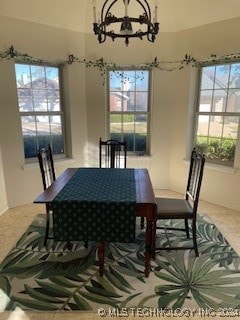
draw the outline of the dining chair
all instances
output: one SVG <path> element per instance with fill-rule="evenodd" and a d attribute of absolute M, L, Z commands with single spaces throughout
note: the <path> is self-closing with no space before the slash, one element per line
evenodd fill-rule
<path fill-rule="evenodd" d="M 157 214 L 155 240 L 155 252 L 161 250 L 177 250 L 194 249 L 196 256 L 199 256 L 197 241 L 196 230 L 196 222 L 199 198 L 202 181 L 205 162 L 205 158 L 204 154 L 199 153 L 193 148 L 191 155 L 189 171 L 185 196 L 183 199 L 167 198 L 160 198 L 156 197 L 157 210 Z M 176 246 L 166 242 L 165 244 L 159 247 L 156 246 L 157 230 L 160 229 L 165 229 L 165 233 L 168 230 L 178 230 L 186 232 L 186 237 L 190 239 L 189 226 L 189 220 L 192 221 L 192 237 L 193 245 L 187 246 Z M 184 228 L 174 227 L 165 224 L 164 226 L 158 226 L 157 222 L 163 220 L 173 220 L 183 220 L 185 226 Z M 168 238 L 167 233 L 166 234 L 166 238 Z"/>
<path fill-rule="evenodd" d="M 42 180 L 43 185 L 43 189 L 46 190 L 56 179 L 55 171 L 52 153 L 52 149 L 51 149 L 50 145 L 47 146 L 49 147 L 45 148 L 38 149 L 37 153 L 39 164 Z M 44 242 L 44 246 L 48 245 L 47 244 L 47 240 L 49 239 L 53 239 L 53 237 L 49 236 L 50 216 L 52 212 L 51 208 L 51 204 L 47 203 L 46 204 L 46 225 Z"/>
<path fill-rule="evenodd" d="M 37 153 L 39 164 L 42 180 L 44 190 L 51 186 L 51 185 L 56 179 L 54 164 L 51 146 L 49 144 L 47 148 L 43 148 L 38 150 Z M 52 216 L 52 210 L 51 205 L 50 203 L 46 203 L 46 225 L 44 242 L 44 246 L 46 246 L 49 239 L 54 239 L 54 237 L 49 235 L 50 223 L 50 219 Z M 85 239 L 84 244 L 85 248 L 89 247 L 88 246 L 88 241 L 86 240 Z M 71 244 L 68 240 L 67 245 L 69 249 L 71 248 Z"/>
<path fill-rule="evenodd" d="M 99 167 L 102 168 L 126 168 L 127 154 L 127 142 L 125 141 L 121 142 L 121 141 L 114 140 L 112 139 L 104 141 L 100 138 L 99 141 Z"/>

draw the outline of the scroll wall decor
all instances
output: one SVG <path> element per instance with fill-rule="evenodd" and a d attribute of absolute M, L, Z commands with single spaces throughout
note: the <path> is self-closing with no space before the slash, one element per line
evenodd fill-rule
<path fill-rule="evenodd" d="M 168 61 L 164 60 L 158 61 L 157 57 L 151 62 L 144 63 L 131 65 L 119 65 L 116 63 L 111 62 L 107 62 L 102 58 L 95 60 L 80 59 L 72 54 L 70 54 L 66 60 L 56 59 L 51 60 L 34 57 L 26 53 L 22 53 L 17 51 L 13 46 L 10 46 L 9 49 L 3 52 L 0 52 L 0 61 L 12 59 L 16 59 L 17 61 L 38 64 L 61 65 L 80 63 L 87 67 L 93 67 L 99 69 L 100 73 L 104 80 L 103 83 L 105 83 L 105 78 L 107 70 L 111 70 L 117 72 L 125 68 L 132 69 L 130 68 L 141 70 L 150 70 L 157 69 L 163 71 L 171 72 L 176 70 L 180 70 L 187 66 L 196 67 L 204 65 L 211 65 L 219 63 L 226 63 L 235 61 L 240 60 L 240 53 L 233 53 L 220 56 L 213 54 L 208 58 L 203 60 L 198 60 L 187 54 L 185 56 L 182 60 Z"/>

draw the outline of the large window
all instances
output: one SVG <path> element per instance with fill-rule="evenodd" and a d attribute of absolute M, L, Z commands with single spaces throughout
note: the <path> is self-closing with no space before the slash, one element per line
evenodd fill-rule
<path fill-rule="evenodd" d="M 18 102 L 21 118 L 25 157 L 26 159 L 36 157 L 37 149 L 44 147 L 50 144 L 52 148 L 53 154 L 64 154 L 63 121 L 63 116 L 61 107 L 60 80 L 60 71 L 58 67 L 36 65 L 32 65 L 16 63 L 15 67 L 18 97 Z"/>
<path fill-rule="evenodd" d="M 197 112 L 197 122 L 196 147 L 205 153 L 209 161 L 230 165 L 234 165 L 235 151 L 238 138 L 238 132 L 240 112 L 240 63 L 229 63 L 224 65 L 206 66 L 201 69 L 201 76 L 200 89 Z"/>
<path fill-rule="evenodd" d="M 127 142 L 127 147 L 128 151 L 141 155 L 149 153 L 149 71 L 137 70 L 126 70 L 122 71 L 109 71 L 109 130 L 111 139 L 116 139 L 121 141 L 126 140 Z"/>

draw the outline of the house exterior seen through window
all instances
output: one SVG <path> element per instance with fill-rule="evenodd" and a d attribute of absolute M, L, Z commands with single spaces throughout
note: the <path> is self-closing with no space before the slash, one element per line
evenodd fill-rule
<path fill-rule="evenodd" d="M 233 166 L 234 164 L 236 145 L 239 139 L 238 134 L 240 111 L 240 63 L 230 63 L 226 64 L 207 66 L 202 67 L 201 75 L 200 89 L 197 110 L 197 124 L 196 139 L 195 143 L 197 148 L 205 153 L 208 160 L 214 162 Z"/>
<path fill-rule="evenodd" d="M 60 71 L 58 67 L 36 65 L 32 65 L 16 63 L 15 66 L 19 110 L 21 118 L 22 129 L 25 158 L 27 159 L 36 157 L 38 149 L 45 147 L 49 144 L 51 145 L 53 154 L 64 154 L 63 120 L 63 115 L 61 106 L 60 79 Z"/>
<path fill-rule="evenodd" d="M 108 110 L 109 120 L 109 134 L 110 138 L 122 141 L 127 140 L 127 148 L 128 152 L 132 152 L 139 155 L 149 154 L 149 76 L 150 78 L 149 71 L 143 70 L 123 70 L 121 71 L 110 71 L 108 79 L 109 81 L 109 106 Z"/>

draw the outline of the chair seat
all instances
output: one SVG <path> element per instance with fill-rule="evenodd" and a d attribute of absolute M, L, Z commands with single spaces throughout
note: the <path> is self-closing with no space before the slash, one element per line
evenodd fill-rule
<path fill-rule="evenodd" d="M 156 198 L 157 210 L 157 218 L 160 219 L 166 219 L 183 218 L 189 218 L 193 217 L 193 211 L 191 206 L 188 202 L 188 201 L 184 199 L 166 198 Z"/>

